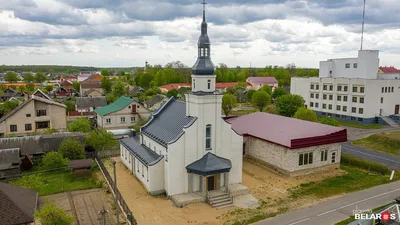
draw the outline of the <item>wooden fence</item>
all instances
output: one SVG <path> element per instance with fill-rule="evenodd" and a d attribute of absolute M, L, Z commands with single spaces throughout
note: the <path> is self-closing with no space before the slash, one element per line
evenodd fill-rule
<path fill-rule="evenodd" d="M 102 173 L 106 179 L 106 181 L 111 191 L 111 192 L 117 200 L 118 204 L 124 215 L 130 225 L 137 225 L 137 223 L 133 215 L 125 201 L 119 191 L 118 188 L 114 189 L 114 185 L 115 185 L 114 181 L 101 160 L 100 156 L 96 154 L 95 156 L 95 160 L 99 167 Z"/>

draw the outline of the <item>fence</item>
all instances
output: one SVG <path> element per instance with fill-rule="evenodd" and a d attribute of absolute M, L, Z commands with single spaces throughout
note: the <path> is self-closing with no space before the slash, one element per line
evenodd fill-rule
<path fill-rule="evenodd" d="M 99 155 L 95 154 L 95 160 L 99 167 L 102 173 L 106 179 L 107 183 L 108 184 L 111 191 L 111 192 L 117 200 L 119 206 L 127 220 L 130 225 L 137 225 L 137 223 L 133 215 L 125 201 L 119 191 L 118 188 L 114 189 L 115 184 L 111 176 L 107 170 L 101 159 Z"/>

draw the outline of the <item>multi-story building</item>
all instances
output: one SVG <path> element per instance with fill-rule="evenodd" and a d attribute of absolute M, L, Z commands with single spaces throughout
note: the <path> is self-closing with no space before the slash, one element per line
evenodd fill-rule
<path fill-rule="evenodd" d="M 291 83 L 291 93 L 301 95 L 305 101 L 305 105 L 322 116 L 329 116 L 338 119 L 361 122 L 362 123 L 382 123 L 392 125 L 396 124 L 392 122 L 398 121 L 400 106 L 400 80 L 386 77 L 378 76 L 379 64 L 379 52 L 374 50 L 363 50 L 358 52 L 358 58 L 332 59 L 320 62 L 320 66 L 319 77 L 307 78 L 301 78 L 293 77 Z"/>

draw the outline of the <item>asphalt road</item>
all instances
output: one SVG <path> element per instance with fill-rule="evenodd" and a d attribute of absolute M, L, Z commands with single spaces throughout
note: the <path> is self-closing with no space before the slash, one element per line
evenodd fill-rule
<path fill-rule="evenodd" d="M 395 169 L 399 169 L 400 171 L 400 157 L 398 157 L 388 154 L 381 152 L 379 152 L 362 148 L 355 146 L 348 142 L 342 144 L 342 153 L 348 154 L 354 156 L 368 160 L 386 165 L 390 168 Z"/>
<path fill-rule="evenodd" d="M 337 222 L 344 220 L 353 215 L 353 210 L 358 209 L 365 209 L 363 210 L 372 209 L 387 204 L 400 195 L 400 181 L 379 186 L 358 192 L 348 194 L 342 197 L 331 200 L 306 208 L 297 210 L 269 219 L 267 219 L 254 224 L 258 225 L 331 225 Z"/>

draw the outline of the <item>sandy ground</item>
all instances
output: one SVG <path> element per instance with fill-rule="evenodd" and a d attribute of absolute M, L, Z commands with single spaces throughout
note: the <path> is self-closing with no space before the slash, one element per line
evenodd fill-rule
<path fill-rule="evenodd" d="M 92 190 L 87 190 L 68 192 L 61 193 L 47 196 L 39 198 L 39 208 L 43 206 L 48 198 L 52 201 L 54 201 L 57 206 L 65 210 L 71 216 L 75 217 L 75 225 L 95 225 L 102 224 L 106 222 L 105 224 L 116 224 L 116 218 L 113 213 L 112 206 L 112 199 L 110 194 L 106 194 L 104 190 L 100 189 L 90 189 Z M 103 209 L 103 205 L 105 210 L 109 210 L 104 216 L 98 213 Z"/>
<path fill-rule="evenodd" d="M 146 191 L 142 185 L 134 176 L 130 174 L 128 169 L 119 162 L 117 162 L 117 169 L 118 187 L 124 198 L 139 224 L 160 224 L 165 225 L 198 224 L 204 225 L 225 224 L 230 224 L 238 218 L 242 219 L 247 216 L 253 216 L 253 210 L 242 210 L 238 211 L 234 209 L 215 209 L 204 203 L 194 204 L 181 208 L 175 207 L 172 202 L 165 197 L 155 197 L 148 195 Z M 264 204 L 260 210 L 272 211 L 281 210 L 282 206 L 287 210 L 317 203 L 320 200 L 310 199 L 303 199 L 295 201 L 288 201 L 288 189 L 296 187 L 302 183 L 321 180 L 330 177 L 344 173 L 338 170 L 300 177 L 292 178 L 281 176 L 271 171 L 248 160 L 244 160 L 243 169 L 243 184 L 249 187 L 249 191 L 253 196 L 271 204 Z M 105 163 L 111 173 L 111 166 Z M 283 204 L 285 201 L 290 203 Z M 114 158 L 118 161 L 120 159 Z"/>

